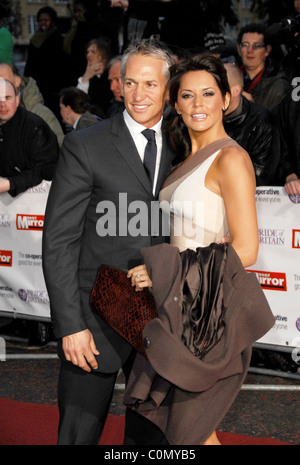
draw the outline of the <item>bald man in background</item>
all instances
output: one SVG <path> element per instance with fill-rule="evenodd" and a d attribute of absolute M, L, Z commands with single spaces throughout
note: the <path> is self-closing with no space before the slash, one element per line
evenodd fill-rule
<path fill-rule="evenodd" d="M 41 118 L 19 106 L 20 98 L 14 86 L 10 81 L 0 78 L 0 151 L 1 155 L 0 160 L 0 193 L 8 192 L 13 198 L 28 189 L 41 183 L 43 179 L 48 180 L 52 180 L 58 158 L 59 150 L 56 136 Z"/>
<path fill-rule="evenodd" d="M 14 86 L 19 94 L 20 100 L 20 106 L 21 106 L 42 118 L 49 126 L 56 136 L 60 147 L 63 141 L 64 135 L 61 125 L 55 115 L 48 107 L 44 105 L 44 100 L 42 95 L 39 90 L 35 80 L 30 77 L 22 77 L 20 76 L 16 67 L 7 63 L 0 63 L 0 77 L 13 83 Z"/>
<path fill-rule="evenodd" d="M 268 185 L 274 185 L 275 179 L 275 172 L 278 165 L 279 157 L 279 139 L 276 133 L 271 113 L 263 107 L 251 101 L 243 95 L 243 76 L 239 68 L 235 64 L 229 63 L 224 64 L 227 71 L 228 78 L 231 91 L 231 99 L 230 104 L 224 115 L 223 121 L 226 132 L 231 137 L 237 142 L 249 153 L 254 167 L 257 186 Z"/>

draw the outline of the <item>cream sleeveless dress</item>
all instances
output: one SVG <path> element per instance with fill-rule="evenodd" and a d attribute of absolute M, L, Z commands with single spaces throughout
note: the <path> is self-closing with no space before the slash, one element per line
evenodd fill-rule
<path fill-rule="evenodd" d="M 176 167 L 167 178 L 160 192 L 159 200 L 162 210 L 170 225 L 170 241 L 171 245 L 178 247 L 180 251 L 208 246 L 213 242 L 219 243 L 223 237 L 229 234 L 223 198 L 210 190 L 205 185 L 206 174 L 222 148 L 238 144 L 235 141 L 228 137 L 213 142 L 196 153 L 193 157 Z"/>

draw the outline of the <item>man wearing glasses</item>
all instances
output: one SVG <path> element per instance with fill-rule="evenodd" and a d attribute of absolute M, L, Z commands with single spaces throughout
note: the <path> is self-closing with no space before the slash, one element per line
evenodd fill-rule
<path fill-rule="evenodd" d="M 285 75 L 268 57 L 273 47 L 265 42 L 265 29 L 263 25 L 259 24 L 249 24 L 241 29 L 237 39 L 238 43 L 237 48 L 242 61 L 242 70 L 244 74 L 244 91 L 251 95 L 252 99 L 257 103 L 263 106 L 273 113 L 276 113 L 278 104 L 282 101 L 290 87 L 290 85 Z"/>

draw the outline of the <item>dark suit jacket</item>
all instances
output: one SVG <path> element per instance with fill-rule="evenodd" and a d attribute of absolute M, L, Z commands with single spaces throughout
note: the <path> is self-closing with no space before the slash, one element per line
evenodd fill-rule
<path fill-rule="evenodd" d="M 133 140 L 125 124 L 122 113 L 113 118 L 105 120 L 82 130 L 72 132 L 65 137 L 59 162 L 49 195 L 46 211 L 43 238 L 43 266 L 45 279 L 50 299 L 51 313 L 55 337 L 59 338 L 89 328 L 93 335 L 100 354 L 98 360 L 99 370 L 103 372 L 115 372 L 123 365 L 132 348 L 115 332 L 91 310 L 89 303 L 90 295 L 100 264 L 106 264 L 128 269 L 141 263 L 140 249 L 161 243 L 164 239 L 153 231 L 151 236 L 150 221 L 147 235 L 134 237 L 127 234 L 118 234 L 119 214 L 119 193 L 127 197 L 127 205 L 135 201 L 142 201 L 150 209 L 151 202 L 155 199 L 151 191 L 150 184 Z M 100 202 L 111 202 L 109 206 L 115 206 L 117 231 L 115 235 L 100 236 L 97 231 L 97 221 L 107 213 Z M 157 188 L 158 192 L 170 168 L 174 155 L 164 138 L 160 170 Z M 122 214 L 121 223 L 126 225 L 135 214 Z"/>
<path fill-rule="evenodd" d="M 94 124 L 98 123 L 100 120 L 98 117 L 88 111 L 87 111 L 81 115 L 76 126 L 76 130 L 79 130 L 87 127 Z"/>

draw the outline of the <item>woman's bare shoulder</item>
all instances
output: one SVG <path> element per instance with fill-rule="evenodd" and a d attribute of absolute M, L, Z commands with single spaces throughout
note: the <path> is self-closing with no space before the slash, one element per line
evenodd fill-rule
<path fill-rule="evenodd" d="M 240 170 L 244 165 L 244 167 L 253 171 L 253 165 L 249 155 L 247 151 L 239 145 L 235 144 L 234 145 L 223 148 L 220 152 L 218 159 L 218 164 L 221 169 Z"/>
<path fill-rule="evenodd" d="M 234 144 L 229 146 L 228 146 L 221 149 L 220 154 L 220 158 L 225 159 L 229 159 L 233 157 L 239 157 L 242 159 L 248 159 L 249 155 L 247 151 L 239 145 L 238 144 Z"/>
<path fill-rule="evenodd" d="M 256 183 L 254 170 L 252 161 L 247 151 L 238 145 L 233 145 L 222 149 L 218 157 L 217 164 L 217 174 L 221 191 L 224 192 L 224 189 L 228 190 L 229 186 L 234 186 L 238 189 L 247 185 L 252 187 L 251 189 L 255 188 Z"/>

